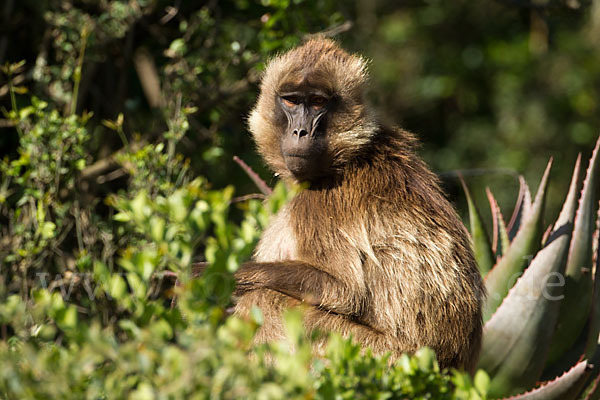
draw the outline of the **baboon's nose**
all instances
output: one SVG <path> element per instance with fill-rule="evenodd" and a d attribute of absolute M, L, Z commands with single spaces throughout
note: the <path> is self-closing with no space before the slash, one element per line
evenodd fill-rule
<path fill-rule="evenodd" d="M 308 131 L 304 129 L 296 129 L 293 131 L 293 135 L 295 136 L 299 136 L 297 137 L 301 138 L 305 136 L 308 135 Z"/>

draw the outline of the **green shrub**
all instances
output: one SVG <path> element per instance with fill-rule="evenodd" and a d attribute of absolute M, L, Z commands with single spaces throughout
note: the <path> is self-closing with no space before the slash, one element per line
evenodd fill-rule
<path fill-rule="evenodd" d="M 19 131 L 18 157 L 4 160 L 1 165 L 2 190 L 1 215 L 4 223 L 0 252 L 3 279 L 0 283 L 0 397 L 12 399 L 63 398 L 67 399 L 268 398 L 459 398 L 485 398 L 486 379 L 478 374 L 475 387 L 467 374 L 440 372 L 432 352 L 425 349 L 390 368 L 386 358 L 364 354 L 350 341 L 333 336 L 324 360 L 312 356 L 310 339 L 305 336 L 298 311 L 285 316 L 290 341 L 254 347 L 251 339 L 262 318 L 258 309 L 249 322 L 226 316 L 234 283 L 232 275 L 242 261 L 248 259 L 268 218 L 290 197 L 284 185 L 277 185 L 268 201 L 233 199 L 233 186 L 214 191 L 203 178 L 190 179 L 186 160 L 174 151 L 174 145 L 188 128 L 185 108 L 169 122 L 170 131 L 155 145 L 124 142 L 124 148 L 113 158 L 130 176 L 129 191 L 109 195 L 104 203 L 108 210 L 98 213 L 98 201 L 79 189 L 86 181 L 88 117 L 65 115 L 33 97 L 30 105 L 8 112 Z M 194 257 L 203 256 L 211 265 L 201 279 L 192 279 L 190 270 Z M 120 134 L 123 117 L 103 123 Z M 180 279 L 175 287 L 173 274 Z M 170 300 L 176 295 L 176 307 Z"/>

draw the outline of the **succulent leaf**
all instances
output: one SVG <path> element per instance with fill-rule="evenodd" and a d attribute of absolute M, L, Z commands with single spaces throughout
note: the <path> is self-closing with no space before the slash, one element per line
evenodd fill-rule
<path fill-rule="evenodd" d="M 545 244 L 548 240 L 554 228 L 554 224 L 552 224 L 547 227 L 542 236 L 542 243 Z"/>
<path fill-rule="evenodd" d="M 545 171 L 539 186 L 534 203 L 529 210 L 524 206 L 521 226 L 504 255 L 485 277 L 485 284 L 488 291 L 488 297 L 484 306 L 483 315 L 484 321 L 488 321 L 500 304 L 510 289 L 516 277 L 518 277 L 524 269 L 528 261 L 539 249 L 543 232 L 542 220 L 545 203 L 546 191 L 552 160 L 550 160 Z M 522 201 L 527 202 L 526 193 Z"/>
<path fill-rule="evenodd" d="M 493 234 L 492 249 L 498 259 L 508 248 L 510 243 L 507 229 L 498 203 L 490 189 L 486 187 L 486 192 L 490 205 L 493 223 Z"/>
<path fill-rule="evenodd" d="M 548 364 L 552 364 L 556 362 L 566 350 L 572 346 L 583 326 L 577 324 L 578 332 L 573 331 L 573 322 L 571 316 L 566 314 L 571 314 L 575 312 L 574 308 L 581 308 L 581 305 L 575 304 L 581 300 L 580 293 L 573 293 L 574 283 L 567 270 L 566 273 L 565 299 L 561 300 L 560 312 L 548 357 Z M 554 231 L 562 229 L 572 232 L 578 205 L 578 194 L 581 186 L 580 173 L 581 154 L 576 161 L 568 193 L 559 216 L 554 226 Z M 587 317 L 589 309 L 585 308 L 576 314 L 582 316 L 584 322 Z M 571 291 L 570 296 L 567 292 Z M 569 295 L 570 299 L 566 298 Z"/>
<path fill-rule="evenodd" d="M 595 208 L 596 204 L 595 197 L 598 185 L 600 170 L 600 159 L 598 156 L 600 145 L 600 137 L 597 142 L 590 161 L 584 182 L 578 210 L 575 218 L 573 236 L 569 252 L 569 257 L 566 270 L 567 274 L 578 277 L 584 274 L 586 268 L 591 271 L 592 253 L 592 237 L 595 227 Z"/>
<path fill-rule="evenodd" d="M 509 239 L 512 241 L 519 229 L 523 219 L 523 215 L 528 214 L 531 208 L 531 194 L 528 186 L 523 176 L 519 176 L 519 185 L 520 183 L 519 193 L 515 207 L 507 228 L 509 235 Z"/>
<path fill-rule="evenodd" d="M 484 225 L 479 211 L 471 196 L 471 195 L 461 175 L 459 177 L 467 202 L 469 213 L 472 240 L 473 244 L 474 255 L 481 274 L 484 277 L 491 268 L 495 261 L 487 232 Z"/>
<path fill-rule="evenodd" d="M 528 392 L 508 398 L 512 400 L 571 400 L 577 398 L 591 372 L 592 366 L 585 361 L 581 361 L 574 366 L 562 375 L 551 381 L 545 382 L 538 387 Z"/>
<path fill-rule="evenodd" d="M 591 310 L 585 349 L 585 355 L 587 359 L 592 359 L 592 357 L 597 357 L 596 350 L 598 347 L 598 339 L 600 331 L 600 209 L 599 207 L 596 223 L 596 230 L 594 235 L 595 245 L 594 264 L 595 268 L 592 301 L 592 306 Z M 599 397 L 600 395 L 600 387 L 599 389 Z"/>
<path fill-rule="evenodd" d="M 596 202 L 595 195 L 598 189 L 598 183 L 600 171 L 600 160 L 598 156 L 598 150 L 600 143 L 599 139 L 590 160 L 579 201 L 579 206 L 574 219 L 572 236 L 566 270 L 565 289 L 565 297 L 561 302 L 561 309 L 549 357 L 549 363 L 553 362 L 563 353 L 572 346 L 582 331 L 590 315 L 591 304 L 593 292 L 592 266 L 593 258 L 593 236 L 595 228 L 595 210 Z M 575 175 L 578 171 L 577 168 L 572 181 L 578 180 Z"/>
<path fill-rule="evenodd" d="M 563 286 L 548 280 L 564 273 L 570 239 L 570 233 L 559 231 L 543 249 L 539 251 L 529 267 L 511 290 L 497 310 L 485 325 L 479 367 L 484 369 L 491 376 L 490 394 L 497 396 L 509 395 L 521 392 L 533 386 L 540 376 L 545 363 L 545 359 L 558 313 L 559 304 L 556 300 L 562 296 Z"/>

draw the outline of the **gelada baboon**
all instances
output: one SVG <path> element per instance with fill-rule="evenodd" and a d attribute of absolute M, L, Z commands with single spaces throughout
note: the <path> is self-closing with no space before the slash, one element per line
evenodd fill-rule
<path fill-rule="evenodd" d="M 264 324 L 257 334 L 258 342 L 283 338 L 282 309 L 305 303 L 305 323 L 308 330 L 336 331 L 379 353 L 391 352 L 393 357 L 428 346 L 436 351 L 441 366 L 473 369 L 479 352 L 482 330 L 481 308 L 484 290 L 466 231 L 452 207 L 442 194 L 435 177 L 415 153 L 416 139 L 410 132 L 380 126 L 363 100 L 367 75 L 365 59 L 340 49 L 332 40 L 317 38 L 271 60 L 266 68 L 258 101 L 249 118 L 249 127 L 260 153 L 275 173 L 287 181 L 306 182 L 307 188 L 299 192 L 272 220 L 256 248 L 253 261 L 243 265 L 236 274 L 237 315 L 246 315 L 254 305 L 264 314 Z"/>

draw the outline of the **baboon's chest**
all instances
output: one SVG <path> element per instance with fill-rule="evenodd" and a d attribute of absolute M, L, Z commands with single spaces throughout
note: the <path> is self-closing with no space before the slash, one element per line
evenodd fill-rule
<path fill-rule="evenodd" d="M 329 202 L 318 199 L 307 203 L 290 207 L 290 227 L 296 239 L 296 248 L 298 256 L 302 258 L 313 258 L 320 261 L 340 251 L 348 250 L 348 233 L 355 232 L 362 219 L 356 212 L 352 218 L 344 205 L 336 202 Z"/>

